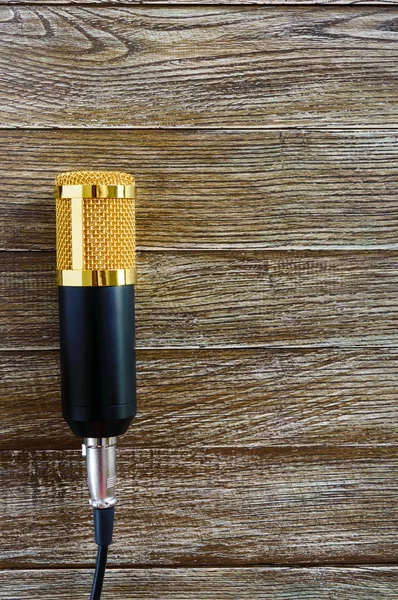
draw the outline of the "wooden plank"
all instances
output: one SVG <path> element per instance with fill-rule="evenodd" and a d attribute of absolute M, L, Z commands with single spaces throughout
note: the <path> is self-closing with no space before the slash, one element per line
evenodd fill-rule
<path fill-rule="evenodd" d="M 193 347 L 314 346 L 397 345 L 398 327 L 396 293 L 398 281 L 397 251 L 367 252 L 186 252 L 168 253 L 148 252 L 139 254 L 136 317 L 137 347 L 142 348 Z M 0 291 L 3 307 L 0 317 L 1 349 L 50 349 L 58 347 L 57 292 L 54 280 L 54 253 L 27 252 L 2 252 L 0 256 Z"/>
<path fill-rule="evenodd" d="M 306 568 L 282 568 L 274 567 L 238 568 L 133 569 L 107 569 L 104 587 L 104 597 L 126 600 L 222 600 L 237 598 L 244 600 L 329 600 L 334 597 L 343 600 L 363 600 L 366 593 L 366 600 L 396 600 L 398 596 L 398 576 L 397 567 L 375 567 L 336 568 L 332 567 Z M 44 600 L 71 600 L 86 600 L 92 579 L 92 570 L 82 569 L 0 571 L 0 600 L 30 600 L 35 597 Z"/>
<path fill-rule="evenodd" d="M 172 5 L 173 6 L 184 5 L 182 6 L 197 5 L 203 6 L 210 5 L 214 6 L 214 0 L 40 0 L 40 5 L 71 6 L 82 6 L 86 5 L 97 6 L 108 6 L 116 7 L 121 6 L 154 5 L 155 7 Z M 296 0 L 217 0 L 216 5 L 249 6 L 263 6 L 295 5 L 304 6 L 316 4 L 317 5 L 363 5 L 395 5 L 398 0 Z M 21 4 L 20 0 L 3 0 L 5 5 Z M 23 5 L 36 5 L 37 0 L 24 0 Z"/>
<path fill-rule="evenodd" d="M 397 484 L 398 448 L 370 449 L 305 449 L 212 449 L 202 448 L 121 450 L 118 457 L 119 484 L 116 532 L 109 564 L 115 566 L 253 566 L 261 564 L 346 564 L 390 563 L 398 560 L 398 542 L 396 533 L 398 524 Z M 84 461 L 79 451 L 5 451 L 0 453 L 2 501 L 2 568 L 20 568 L 68 565 L 87 566 L 94 559 L 95 545 L 93 540 L 91 511 L 87 503 Z"/>
<path fill-rule="evenodd" d="M 398 444 L 398 352 L 394 349 L 355 349 L 250 350 L 138 351 L 138 415 L 128 434 L 119 440 L 123 447 L 155 447 L 166 448 L 214 446 L 228 447 L 255 446 L 328 445 L 357 445 Z M 13 352 L 0 354 L 0 378 L 2 382 L 0 400 L 0 449 L 45 449 L 76 448 L 78 443 L 61 417 L 58 351 L 46 352 Z"/>
<path fill-rule="evenodd" d="M 0 67 L 0 125 L 7 127 L 175 127 L 310 126 L 314 127 L 365 126 L 397 127 L 398 107 L 396 92 L 397 65 L 396 8 L 356 7 L 195 7 L 185 8 L 109 7 L 46 7 L 35 4 L 33 8 L 7 5 L 1 10 Z"/>
<path fill-rule="evenodd" d="M 62 130 L 58 132 L 2 130 L 0 134 L 0 174 L 3 184 L 3 195 L 0 201 L 0 249 L 55 249 L 55 213 L 53 195 L 53 180 L 59 171 L 82 167 L 118 169 L 134 172 L 138 186 L 137 213 L 137 241 L 139 249 L 250 249 L 306 247 L 328 248 L 363 247 L 398 247 L 398 199 L 396 182 L 398 173 L 398 134 L 373 131 L 350 132 L 273 130 L 263 131 L 165 131 L 153 130 L 107 131 Z"/>

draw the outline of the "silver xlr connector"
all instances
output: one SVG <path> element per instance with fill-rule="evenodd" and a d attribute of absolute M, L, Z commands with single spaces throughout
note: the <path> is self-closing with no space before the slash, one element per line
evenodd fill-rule
<path fill-rule="evenodd" d="M 82 454 L 86 457 L 87 477 L 91 497 L 90 503 L 93 508 L 100 509 L 110 508 L 116 504 L 117 500 L 115 496 L 116 476 L 116 437 L 111 437 L 107 438 L 85 438 L 82 447 Z"/>

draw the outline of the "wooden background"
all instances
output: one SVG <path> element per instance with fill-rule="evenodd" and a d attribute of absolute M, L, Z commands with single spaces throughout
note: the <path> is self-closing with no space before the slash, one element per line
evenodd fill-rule
<path fill-rule="evenodd" d="M 79 440 L 71 435 L 60 415 L 56 289 L 54 283 L 54 224 L 53 179 L 58 172 L 71 169 L 121 169 L 135 174 L 138 184 L 137 214 L 139 283 L 137 289 L 139 416 L 120 444 L 117 522 L 103 597 L 124 600 L 354 600 L 398 599 L 398 195 L 398 7 L 393 3 L 349 6 L 346 2 L 298 5 L 292 0 L 269 3 L 192 0 L 137 3 L 131 0 L 32 0 L 21 3 L 3 0 L 0 6 L 0 206 L 0 324 L 1 600 L 87 600 L 96 554 Z"/>

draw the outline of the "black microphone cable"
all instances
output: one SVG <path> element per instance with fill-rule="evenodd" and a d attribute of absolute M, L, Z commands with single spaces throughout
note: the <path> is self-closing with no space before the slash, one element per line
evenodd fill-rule
<path fill-rule="evenodd" d="M 62 413 L 73 433 L 83 438 L 82 453 L 86 457 L 87 477 L 90 494 L 90 503 L 94 510 L 94 530 L 98 553 L 91 595 L 91 600 L 100 600 L 109 546 L 112 542 L 116 480 L 116 437 L 126 432 L 136 413 L 136 369 L 134 313 L 134 285 L 136 281 L 135 246 L 135 180 L 130 174 L 110 171 L 74 171 L 60 174 L 55 181 L 56 219 L 57 278 L 59 302 Z"/>
<path fill-rule="evenodd" d="M 94 509 L 94 522 L 95 540 L 98 547 L 96 564 L 90 600 L 100 600 L 104 578 L 106 566 L 109 545 L 112 543 L 112 539 L 114 520 L 114 507 L 104 509 Z"/>
<path fill-rule="evenodd" d="M 108 545 L 99 545 L 98 547 L 96 564 L 90 600 L 100 600 L 102 589 L 105 572 L 108 550 Z"/>

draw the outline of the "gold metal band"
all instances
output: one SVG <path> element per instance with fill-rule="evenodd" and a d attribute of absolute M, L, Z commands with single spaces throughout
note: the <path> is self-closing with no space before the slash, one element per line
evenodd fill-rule
<path fill-rule="evenodd" d="M 123 185 L 89 184 L 84 184 L 82 185 L 63 185 L 55 186 L 55 198 L 63 198 L 67 199 L 76 198 L 135 198 L 135 184 Z"/>
<path fill-rule="evenodd" d="M 118 286 L 134 284 L 136 283 L 136 268 L 129 268 L 131 269 L 99 270 L 92 271 L 90 270 L 56 270 L 56 279 L 57 285 L 62 286 L 88 287 L 107 286 Z"/>

